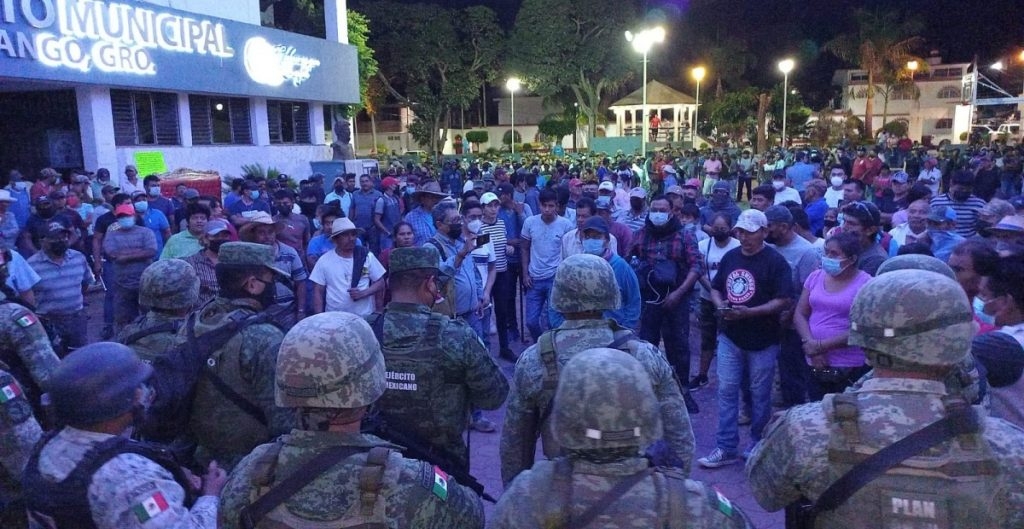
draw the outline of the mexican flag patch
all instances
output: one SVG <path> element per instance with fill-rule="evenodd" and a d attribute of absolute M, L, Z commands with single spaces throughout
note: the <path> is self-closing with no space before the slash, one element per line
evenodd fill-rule
<path fill-rule="evenodd" d="M 714 490 L 716 495 L 717 503 L 717 509 L 724 514 L 731 517 L 734 510 L 731 501 L 727 498 L 716 488 Z"/>
<path fill-rule="evenodd" d="M 169 505 L 161 492 L 156 492 L 144 500 L 140 503 L 133 506 L 132 510 L 137 517 L 140 523 L 144 523 L 161 513 L 169 509 Z"/>
<path fill-rule="evenodd" d="M 449 476 L 437 466 L 433 467 L 434 478 L 432 490 L 433 493 L 442 500 L 446 500 L 448 495 L 448 484 Z"/>
<path fill-rule="evenodd" d="M 14 399 L 21 395 L 22 395 L 22 390 L 17 384 L 12 382 L 12 383 L 2 387 L 0 387 L 0 403 L 5 403 Z"/>
<path fill-rule="evenodd" d="M 29 313 L 15 320 L 18 325 L 23 328 L 31 326 L 38 322 L 38 320 L 33 314 Z"/>

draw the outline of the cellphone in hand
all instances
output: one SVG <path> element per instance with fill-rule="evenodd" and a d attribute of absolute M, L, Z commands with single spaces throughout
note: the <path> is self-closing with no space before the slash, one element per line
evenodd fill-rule
<path fill-rule="evenodd" d="M 481 246 L 486 244 L 490 242 L 490 236 L 489 232 L 484 234 L 478 235 L 475 242 L 476 246 Z"/>

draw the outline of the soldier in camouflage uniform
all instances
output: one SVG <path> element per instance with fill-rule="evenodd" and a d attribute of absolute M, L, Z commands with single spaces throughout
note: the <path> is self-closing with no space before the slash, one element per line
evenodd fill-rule
<path fill-rule="evenodd" d="M 148 312 L 123 328 L 118 334 L 116 341 L 129 346 L 146 362 L 152 362 L 156 357 L 165 353 L 177 343 L 177 333 L 198 299 L 200 284 L 199 279 L 191 265 L 181 259 L 168 259 L 155 262 L 146 268 L 140 279 L 139 303 L 141 307 L 149 307 Z"/>
<path fill-rule="evenodd" d="M 27 521 L 21 496 L 20 478 L 35 445 L 42 436 L 42 429 L 33 414 L 32 408 L 20 384 L 7 370 L 7 366 L 0 362 L 0 527 L 15 529 L 27 527 Z"/>
<path fill-rule="evenodd" d="M 201 341 L 204 334 L 230 322 L 255 317 L 254 323 L 245 326 L 231 339 L 212 353 L 206 363 L 211 367 L 198 381 L 191 413 L 189 428 L 199 448 L 196 456 L 198 460 L 216 459 L 229 468 L 256 446 L 290 430 L 294 423 L 290 414 L 274 405 L 274 368 L 283 332 L 268 320 L 258 320 L 275 302 L 274 280 L 276 276 L 287 276 L 275 266 L 273 249 L 265 245 L 241 242 L 229 242 L 221 246 L 216 271 L 220 290 L 217 297 L 195 313 L 194 336 Z M 179 339 L 188 339 L 188 324 L 179 331 Z"/>
<path fill-rule="evenodd" d="M 394 249 L 390 257 L 389 284 L 393 296 L 383 315 L 370 315 L 387 363 L 387 389 L 376 408 L 389 429 L 401 430 L 405 437 L 415 437 L 452 470 L 469 471 L 468 447 L 463 439 L 472 409 L 498 409 L 508 394 L 508 382 L 471 327 L 462 321 L 431 312 L 431 305 L 441 295 L 437 281 L 439 257 L 436 248 L 427 247 Z"/>
<path fill-rule="evenodd" d="M 662 353 L 653 345 L 636 337 L 610 320 L 602 320 L 602 311 L 618 309 L 620 296 L 612 268 L 603 258 L 580 253 L 564 260 L 557 269 L 552 288 L 551 306 L 566 317 L 561 326 L 543 334 L 537 343 L 525 350 L 517 362 L 500 441 L 501 475 L 506 486 L 518 474 L 533 465 L 536 440 L 541 436 L 544 454 L 550 458 L 561 454 L 561 448 L 547 419 L 558 380 L 558 372 L 572 357 L 589 348 L 610 346 L 614 342 L 639 360 L 646 370 L 660 405 L 664 434 L 657 444 L 670 452 L 685 475 L 689 475 L 694 448 L 694 438 L 687 409 L 673 370 Z"/>
<path fill-rule="evenodd" d="M 18 302 L 19 298 L 15 292 L 7 286 L 7 265 L 0 257 L 0 361 L 7 366 L 7 370 L 20 382 L 20 386 L 37 416 L 41 417 L 40 397 L 42 393 L 40 389 L 60 364 L 60 360 L 54 351 L 48 336 L 38 318 L 30 309 Z"/>
<path fill-rule="evenodd" d="M 65 358 L 48 383 L 48 390 L 57 419 L 64 427 L 47 435 L 35 449 L 26 466 L 23 483 L 31 527 L 43 529 L 69 528 L 124 529 L 195 529 L 216 527 L 218 496 L 227 478 L 226 473 L 213 462 L 201 479 L 180 467 L 160 449 L 128 439 L 134 424 L 144 417 L 145 409 L 153 396 L 145 382 L 152 374 L 152 368 L 138 358 L 130 348 L 113 342 L 98 342 L 79 349 Z"/>
<path fill-rule="evenodd" d="M 964 395 L 948 391 L 944 380 L 968 353 L 974 329 L 971 304 L 957 282 L 939 273 L 914 269 L 887 271 L 866 284 L 858 294 L 851 308 L 850 344 L 863 347 L 874 374 L 853 392 L 826 396 L 823 402 L 794 407 L 770 424 L 746 465 L 753 495 L 766 510 L 776 511 L 804 497 L 812 502 L 859 461 L 967 405 Z M 961 434 L 899 464 L 845 499 L 836 509 L 818 513 L 816 527 L 852 527 L 975 528 L 1024 527 L 1024 432 L 999 419 L 985 417 L 983 407 L 968 408 L 981 425 L 980 433 Z"/>
<path fill-rule="evenodd" d="M 304 319 L 291 329 L 281 345 L 276 372 L 276 403 L 298 415 L 300 427 L 272 443 L 259 446 L 236 466 L 221 498 L 220 528 L 239 529 L 243 509 L 258 528 L 343 527 L 365 526 L 426 529 L 483 528 L 483 507 L 474 493 L 430 464 L 401 456 L 401 448 L 374 436 L 360 433 L 360 420 L 386 389 L 384 357 L 369 325 L 357 316 L 342 312 L 327 312 Z M 253 504 L 268 494 L 273 497 L 282 481 L 293 479 L 295 474 L 307 477 L 296 493 L 281 497 L 276 503 L 254 511 Z M 340 453 L 333 464 L 309 468 L 308 461 L 331 451 Z"/>
<path fill-rule="evenodd" d="M 493 529 L 550 529 L 567 527 L 638 528 L 749 528 L 746 516 L 725 497 L 700 482 L 688 480 L 678 469 L 652 469 L 640 450 L 662 436 L 661 417 L 649 374 L 641 363 L 629 354 L 614 349 L 594 348 L 577 353 L 562 369 L 552 415 L 553 431 L 566 456 L 538 462 L 518 476 L 506 490 L 495 508 L 489 527 Z"/>

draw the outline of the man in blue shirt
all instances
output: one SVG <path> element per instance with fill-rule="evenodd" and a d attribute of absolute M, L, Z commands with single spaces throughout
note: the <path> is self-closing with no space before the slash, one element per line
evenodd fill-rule
<path fill-rule="evenodd" d="M 260 197 L 260 192 L 258 184 L 251 180 L 246 180 L 242 186 L 242 192 L 240 198 L 228 208 L 229 219 L 236 228 L 240 228 L 249 223 L 251 218 L 257 211 L 261 211 L 271 215 L 271 210 L 270 205 Z"/>
<path fill-rule="evenodd" d="M 427 181 L 422 187 L 416 190 L 414 197 L 419 206 L 405 214 L 405 221 L 411 225 L 414 233 L 414 246 L 421 246 L 436 233 L 435 222 L 432 215 L 432 211 L 435 205 L 448 195 L 442 192 L 439 185 L 436 181 Z"/>
<path fill-rule="evenodd" d="M 816 169 L 814 165 L 806 163 L 807 155 L 805 151 L 798 151 L 795 156 L 796 161 L 793 165 L 786 169 L 786 175 L 794 189 L 801 193 L 805 190 L 807 182 L 816 177 Z"/>

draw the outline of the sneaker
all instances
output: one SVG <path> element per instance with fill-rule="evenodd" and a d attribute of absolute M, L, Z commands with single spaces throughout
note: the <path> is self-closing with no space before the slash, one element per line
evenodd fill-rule
<path fill-rule="evenodd" d="M 728 454 L 719 448 L 715 448 L 709 455 L 698 459 L 698 463 L 705 468 L 717 468 L 728 465 L 738 463 L 739 461 L 735 454 Z"/>
<path fill-rule="evenodd" d="M 705 375 L 699 375 L 692 378 L 689 383 L 687 388 L 691 391 L 696 391 L 705 386 L 708 385 L 709 381 L 708 377 Z"/>
<path fill-rule="evenodd" d="M 496 431 L 496 427 L 493 422 L 485 417 L 481 416 L 471 421 L 470 428 L 476 431 L 484 433 L 491 433 Z"/>
<path fill-rule="evenodd" d="M 741 426 L 750 425 L 752 421 L 750 412 L 746 410 L 741 408 L 738 414 L 738 419 L 737 424 Z"/>

